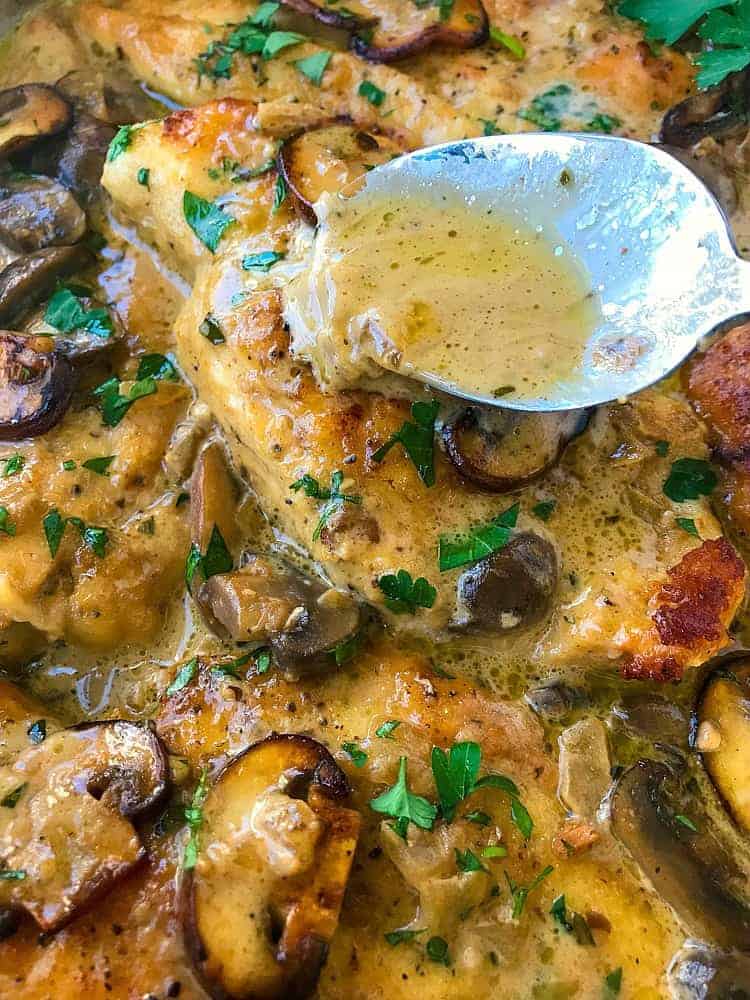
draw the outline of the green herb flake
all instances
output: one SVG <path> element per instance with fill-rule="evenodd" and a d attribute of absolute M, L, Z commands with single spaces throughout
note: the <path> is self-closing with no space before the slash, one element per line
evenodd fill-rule
<path fill-rule="evenodd" d="M 674 818 L 676 822 L 693 832 L 698 833 L 698 828 L 694 822 L 687 816 L 683 814 L 676 814 Z"/>
<path fill-rule="evenodd" d="M 535 125 L 541 130 L 549 132 L 558 131 L 562 128 L 562 120 L 568 109 L 572 90 L 568 84 L 560 84 L 537 96 L 530 102 L 529 106 L 518 111 L 518 117 Z"/>
<path fill-rule="evenodd" d="M 193 795 L 190 806 L 185 808 L 185 817 L 189 830 L 189 836 L 182 859 L 182 869 L 191 871 L 195 866 L 200 847 L 199 838 L 200 830 L 203 820 L 203 806 L 208 794 L 208 768 L 203 768 L 200 778 Z"/>
<path fill-rule="evenodd" d="M 171 696 L 187 687 L 195 677 L 198 669 L 198 661 L 197 657 L 193 657 L 180 668 L 173 680 L 166 689 L 167 696 Z"/>
<path fill-rule="evenodd" d="M 116 377 L 112 377 L 93 390 L 93 394 L 99 398 L 103 422 L 106 426 L 113 427 L 118 425 L 124 417 L 133 403 L 139 399 L 157 392 L 156 381 L 152 378 L 147 378 L 132 383 L 126 396 L 120 393 L 121 381 Z"/>
<path fill-rule="evenodd" d="M 401 724 L 401 722 L 397 720 L 388 720 L 378 726 L 375 732 L 376 737 L 384 739 L 393 739 L 393 733 Z"/>
<path fill-rule="evenodd" d="M 228 572 L 233 569 L 233 561 L 219 528 L 214 524 L 206 550 L 201 559 L 201 569 L 205 580 L 215 575 Z"/>
<path fill-rule="evenodd" d="M 377 585 L 385 596 L 385 604 L 388 609 L 397 614 L 407 613 L 412 615 L 416 613 L 417 608 L 432 608 L 437 595 L 437 589 L 421 576 L 414 581 L 407 571 L 401 569 L 395 574 L 387 574 L 378 578 Z"/>
<path fill-rule="evenodd" d="M 109 338 L 115 330 L 109 312 L 104 308 L 85 309 L 80 301 L 82 296 L 70 287 L 60 287 L 48 301 L 43 321 L 64 334 L 80 330 L 84 330 L 103 339 Z M 82 288 L 77 290 L 85 295 L 88 291 Z"/>
<path fill-rule="evenodd" d="M 0 801 L 0 806 L 5 808 L 14 809 L 28 785 L 28 783 L 23 783 L 5 795 Z"/>
<path fill-rule="evenodd" d="M 16 532 L 16 527 L 15 523 L 11 521 L 9 512 L 7 507 L 0 505 L 0 533 L 10 536 L 15 536 Z"/>
<path fill-rule="evenodd" d="M 346 742 L 342 744 L 342 749 L 350 758 L 353 764 L 356 768 L 360 768 L 364 766 L 367 761 L 368 757 L 367 753 L 360 748 L 356 742 Z"/>
<path fill-rule="evenodd" d="M 286 182 L 282 174 L 278 174 L 275 182 L 271 213 L 276 214 L 286 200 L 287 196 L 287 189 Z"/>
<path fill-rule="evenodd" d="M 542 521 L 545 522 L 549 521 L 557 505 L 555 500 L 545 500 L 539 502 L 532 507 L 532 514 Z"/>
<path fill-rule="evenodd" d="M 225 338 L 220 325 L 210 312 L 205 317 L 199 326 L 199 333 L 209 341 L 212 345 L 216 346 L 225 343 Z"/>
<path fill-rule="evenodd" d="M 62 464 L 62 469 L 65 471 L 74 471 L 77 467 L 77 463 L 73 460 L 65 460 Z"/>
<path fill-rule="evenodd" d="M 31 743 L 35 745 L 39 745 L 46 739 L 47 731 L 46 719 L 38 719 L 31 724 L 27 730 L 27 735 Z"/>
<path fill-rule="evenodd" d="M 108 541 L 108 533 L 105 528 L 94 526 L 84 526 L 81 530 L 81 536 L 84 543 L 90 549 L 100 558 L 104 558 Z"/>
<path fill-rule="evenodd" d="M 700 539 L 700 535 L 693 519 L 678 517 L 676 520 L 676 525 L 689 534 Z"/>
<path fill-rule="evenodd" d="M 372 460 L 377 463 L 381 463 L 390 450 L 397 444 L 401 444 L 417 470 L 419 477 L 426 486 L 431 488 L 435 483 L 434 456 L 434 427 L 440 404 L 436 399 L 428 403 L 415 401 L 411 406 L 412 421 L 405 421 L 399 431 L 395 432 L 372 456 Z"/>
<path fill-rule="evenodd" d="M 266 0 L 266 2 L 261 3 L 253 15 L 248 19 L 250 24 L 266 29 L 272 28 L 274 18 L 280 7 L 280 4 L 271 0 Z"/>
<path fill-rule="evenodd" d="M 490 26 L 490 38 L 495 44 L 503 47 L 509 51 L 516 59 L 523 60 L 527 54 L 524 45 L 518 37 L 507 34 L 494 26 Z"/>
<path fill-rule="evenodd" d="M 66 522 L 57 509 L 55 507 L 47 513 L 43 519 L 43 529 L 50 553 L 53 559 L 56 555 L 65 530 Z"/>
<path fill-rule="evenodd" d="M 15 453 L 15 454 L 3 460 L 5 464 L 3 472 L 3 478 L 7 478 L 20 472 L 24 468 L 25 462 L 24 456 L 19 453 Z"/>
<path fill-rule="evenodd" d="M 336 645 L 333 651 L 333 655 L 336 665 L 340 666 L 352 659 L 358 652 L 362 643 L 362 639 L 359 634 L 355 634 L 344 639 Z"/>
<path fill-rule="evenodd" d="M 115 460 L 116 456 L 105 456 L 89 459 L 82 463 L 82 467 L 101 476 L 108 476 L 108 470 L 111 463 Z"/>
<path fill-rule="evenodd" d="M 477 561 L 504 547 L 510 540 L 512 529 L 516 526 L 520 505 L 516 503 L 491 521 L 458 535 L 441 535 L 439 539 L 439 570 L 443 572 Z"/>
<path fill-rule="evenodd" d="M 245 256 L 242 261 L 242 268 L 249 271 L 256 270 L 267 273 L 273 265 L 285 258 L 286 253 L 277 251 L 263 251 Z"/>
<path fill-rule="evenodd" d="M 150 189 L 150 170 L 144 167 L 140 167 L 137 173 L 137 180 L 138 184 L 147 188 Z"/>
<path fill-rule="evenodd" d="M 435 936 L 430 938 L 426 945 L 426 952 L 428 956 L 432 961 L 446 966 L 450 966 L 449 946 L 443 937 Z"/>
<path fill-rule="evenodd" d="M 482 124 L 483 128 L 482 133 L 484 137 L 503 134 L 502 130 L 498 128 L 496 121 L 488 119 L 480 118 L 477 120 Z"/>
<path fill-rule="evenodd" d="M 376 107 L 380 107 L 383 103 L 386 97 L 386 92 L 378 87 L 369 80 L 363 80 L 358 87 L 358 95 L 366 99 L 371 104 Z"/>
<path fill-rule="evenodd" d="M 0 869 L 0 880 L 11 881 L 23 881 L 27 876 L 25 870 Z"/>
<path fill-rule="evenodd" d="M 271 665 L 271 653 L 270 649 L 264 647 L 255 651 L 253 655 L 256 671 L 260 675 L 267 673 L 270 669 Z"/>
<path fill-rule="evenodd" d="M 501 844 L 491 844 L 493 845 L 488 845 L 482 848 L 481 855 L 484 857 L 492 859 L 505 858 L 508 854 L 507 848 Z"/>
<path fill-rule="evenodd" d="M 604 980 L 604 992 L 603 996 L 604 1000 L 609 1000 L 609 998 L 619 996 L 621 989 L 623 972 L 622 967 L 618 967 L 607 974 Z"/>
<path fill-rule="evenodd" d="M 140 356 L 136 377 L 137 383 L 150 379 L 169 381 L 179 381 L 179 376 L 172 359 L 160 353 L 148 353 Z"/>
<path fill-rule="evenodd" d="M 318 52 L 294 63 L 297 69 L 314 84 L 319 87 L 321 86 L 323 75 L 327 67 L 332 55 L 331 51 L 322 50 Z"/>
<path fill-rule="evenodd" d="M 511 895 L 513 903 L 512 915 L 513 919 L 519 919 L 523 912 L 528 897 L 554 870 L 553 866 L 548 865 L 526 886 L 517 884 L 507 872 L 505 874 Z"/>
<path fill-rule="evenodd" d="M 610 134 L 616 129 L 621 127 L 623 123 L 620 119 L 615 116 L 602 113 L 596 113 L 586 124 L 586 130 L 606 134 Z"/>
<path fill-rule="evenodd" d="M 109 145 L 106 157 L 108 163 L 115 160 L 131 146 L 133 134 L 138 128 L 138 126 L 130 125 L 124 125 L 120 127 Z"/>
<path fill-rule="evenodd" d="M 459 872 L 466 873 L 481 871 L 489 874 L 488 869 L 482 863 L 478 857 L 469 849 L 462 851 L 456 847 L 454 850 L 455 854 L 456 866 Z"/>
<path fill-rule="evenodd" d="M 208 201 L 186 189 L 183 195 L 183 214 L 186 221 L 196 236 L 211 253 L 215 253 L 220 240 L 227 229 L 234 225 L 236 220 L 227 214 L 213 202 Z"/>
<path fill-rule="evenodd" d="M 492 823 L 492 819 L 486 812 L 479 810 L 474 810 L 463 816 L 466 820 L 482 827 L 490 825 Z"/>
<path fill-rule="evenodd" d="M 672 463 L 671 471 L 663 486 L 663 491 L 670 500 L 679 503 L 689 500 L 695 500 L 702 496 L 710 495 L 716 486 L 718 481 L 717 477 L 708 462 L 699 459 L 687 458 L 681 458 Z"/>
<path fill-rule="evenodd" d="M 196 543 L 192 543 L 186 559 L 185 576 L 186 585 L 188 592 L 192 593 L 192 586 L 195 575 L 200 568 L 202 557 L 200 549 Z"/>
<path fill-rule="evenodd" d="M 302 490 L 307 497 L 326 501 L 321 509 L 319 519 L 312 535 L 312 541 L 318 541 L 324 528 L 332 515 L 346 503 L 361 504 L 362 496 L 342 493 L 341 489 L 344 479 L 343 472 L 337 471 L 331 475 L 330 487 L 323 487 L 315 477 L 305 474 L 289 486 L 294 493 Z"/>
<path fill-rule="evenodd" d="M 669 451 L 670 445 L 668 441 L 664 440 L 660 440 L 655 443 L 655 450 L 658 456 L 662 457 L 666 457 Z"/>
<path fill-rule="evenodd" d="M 426 929 L 398 929 L 384 934 L 384 938 L 388 944 L 395 947 L 402 943 L 413 941 L 419 934 L 424 934 Z"/>
<path fill-rule="evenodd" d="M 272 31 L 267 37 L 262 49 L 262 59 L 267 60 L 272 59 L 285 49 L 294 46 L 301 44 L 307 40 L 305 36 L 296 32 L 286 31 Z"/>
<path fill-rule="evenodd" d="M 433 804 L 424 798 L 409 791 L 407 784 L 407 757 L 401 757 L 399 763 L 399 772 L 396 784 L 370 801 L 371 810 L 390 816 L 396 821 L 393 825 L 395 832 L 405 840 L 409 823 L 413 823 L 421 829 L 431 830 L 437 816 L 437 809 Z"/>

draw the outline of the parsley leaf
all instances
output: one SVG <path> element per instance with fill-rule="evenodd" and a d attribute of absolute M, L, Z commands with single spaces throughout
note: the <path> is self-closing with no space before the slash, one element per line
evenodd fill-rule
<path fill-rule="evenodd" d="M 655 443 L 655 450 L 657 454 L 661 457 L 665 457 L 668 453 L 670 445 L 668 441 L 664 440 L 660 440 Z"/>
<path fill-rule="evenodd" d="M 595 943 L 591 930 L 584 916 L 576 912 L 567 910 L 565 895 L 561 894 L 554 899 L 549 912 L 564 931 L 573 935 L 579 945 L 594 945 Z"/>
<path fill-rule="evenodd" d="M 346 742 L 342 744 L 342 750 L 347 753 L 355 767 L 360 768 L 364 766 L 368 758 L 367 753 L 360 749 L 357 743 L 351 742 Z"/>
<path fill-rule="evenodd" d="M 0 880 L 15 881 L 23 881 L 27 876 L 26 871 L 22 870 L 4 869 L 0 869 Z"/>
<path fill-rule="evenodd" d="M 661 40 L 670 46 L 680 38 L 702 17 L 710 11 L 727 4 L 729 0 L 664 0 L 624 0 L 617 9 L 621 15 L 644 22 L 646 26 L 646 38 Z"/>
<path fill-rule="evenodd" d="M 0 533 L 10 536 L 15 536 L 16 532 L 16 524 L 10 520 L 10 513 L 6 506 L 0 506 Z"/>
<path fill-rule="evenodd" d="M 251 24 L 266 29 L 271 27 L 275 16 L 279 9 L 280 4 L 271 0 L 267 0 L 261 4 L 249 20 Z"/>
<path fill-rule="evenodd" d="M 118 425 L 126 414 L 132 404 L 138 399 L 156 393 L 157 389 L 156 383 L 153 378 L 148 378 L 132 383 L 127 395 L 122 395 L 120 391 L 121 381 L 116 377 L 112 377 L 93 390 L 93 395 L 99 397 L 103 421 L 106 426 L 113 427 Z"/>
<path fill-rule="evenodd" d="M 604 981 L 604 996 L 605 1000 L 609 1000 L 609 998 L 618 996 L 621 990 L 622 978 L 622 967 L 618 967 L 607 974 Z"/>
<path fill-rule="evenodd" d="M 186 221 L 197 237 L 212 254 L 216 251 L 218 244 L 224 233 L 228 228 L 235 224 L 236 220 L 227 214 L 213 202 L 208 201 L 185 189 L 183 196 L 183 214 Z"/>
<path fill-rule="evenodd" d="M 219 528 L 214 524 L 207 544 L 205 553 L 201 553 L 199 547 L 196 543 L 192 543 L 186 560 L 185 579 L 188 591 L 192 593 L 192 586 L 196 573 L 200 570 L 205 581 L 215 575 L 231 571 L 233 567 L 233 559 Z"/>
<path fill-rule="evenodd" d="M 140 357 L 138 369 L 137 368 L 136 380 L 141 381 L 149 378 L 158 380 L 173 381 L 179 381 L 179 376 L 173 363 L 169 358 L 162 354 L 158 353 L 148 353 Z"/>
<path fill-rule="evenodd" d="M 418 935 L 424 933 L 426 929 L 412 929 L 398 929 L 384 934 L 385 939 L 388 944 L 392 946 L 396 946 L 402 943 L 412 941 Z"/>
<path fill-rule="evenodd" d="M 294 63 L 297 69 L 317 86 L 321 86 L 322 78 L 332 55 L 330 51 L 322 50 L 318 52 Z"/>
<path fill-rule="evenodd" d="M 481 852 L 483 857 L 492 858 L 503 858 L 507 856 L 508 852 L 506 847 L 501 844 L 492 844 L 484 847 Z"/>
<path fill-rule="evenodd" d="M 82 467 L 95 473 L 102 476 L 107 476 L 109 467 L 114 460 L 116 456 L 105 456 L 89 459 L 82 463 Z"/>
<path fill-rule="evenodd" d="M 210 312 L 199 325 L 199 333 L 215 346 L 219 345 L 225 342 L 225 338 L 220 325 Z"/>
<path fill-rule="evenodd" d="M 263 251 L 245 256 L 242 261 L 242 268 L 245 270 L 258 270 L 267 273 L 272 266 L 279 261 L 285 258 L 286 254 L 284 252 L 272 251 Z"/>
<path fill-rule="evenodd" d="M 19 453 L 16 453 L 11 456 L 3 460 L 5 464 L 3 472 L 3 478 L 7 478 L 19 472 L 24 468 L 25 462 L 24 456 Z"/>
<path fill-rule="evenodd" d="M 43 519 L 43 529 L 52 559 L 56 556 L 65 528 L 66 522 L 57 509 L 51 509 Z"/>
<path fill-rule="evenodd" d="M 396 614 L 404 613 L 415 614 L 418 607 L 427 608 L 433 607 L 437 593 L 436 589 L 425 578 L 419 577 L 415 582 L 407 571 L 401 569 L 395 574 L 388 574 L 380 577 L 377 582 L 377 586 L 385 595 L 385 605 Z"/>
<path fill-rule="evenodd" d="M 556 507 L 556 500 L 544 500 L 546 501 L 541 501 L 532 507 L 532 514 L 544 522 L 547 522 L 550 518 Z"/>
<path fill-rule="evenodd" d="M 663 491 L 668 498 L 675 502 L 681 503 L 687 500 L 694 500 L 703 495 L 710 495 L 717 484 L 717 477 L 707 461 L 689 458 L 682 458 L 673 462 L 670 473 L 663 486 Z"/>
<path fill-rule="evenodd" d="M 458 848 L 454 848 L 457 869 L 463 873 L 467 873 L 477 871 L 481 871 L 489 874 L 489 870 L 482 863 L 476 855 L 469 849 L 462 851 Z"/>
<path fill-rule="evenodd" d="M 518 117 L 535 125 L 543 131 L 559 131 L 562 127 L 562 118 L 568 110 L 572 88 L 566 84 L 559 84 L 532 99 L 528 107 L 520 109 L 517 113 Z"/>
<path fill-rule="evenodd" d="M 316 478 L 307 473 L 290 485 L 290 489 L 295 492 L 303 490 L 306 496 L 311 498 L 325 500 L 326 502 L 320 512 L 320 517 L 312 536 L 313 541 L 318 541 L 323 529 L 334 512 L 343 506 L 345 502 L 356 504 L 361 504 L 362 496 L 342 493 L 341 488 L 344 479 L 343 472 L 337 471 L 332 474 L 330 488 L 322 487 Z"/>
<path fill-rule="evenodd" d="M 683 814 L 675 814 L 675 820 L 681 825 L 693 832 L 696 833 L 698 832 L 698 828 L 694 822 L 690 818 Z"/>
<path fill-rule="evenodd" d="M 178 692 L 188 686 L 196 675 L 198 667 L 198 662 L 197 657 L 193 657 L 182 666 L 172 681 L 166 689 L 166 694 L 170 696 Z"/>
<path fill-rule="evenodd" d="M 431 830 L 437 815 L 437 808 L 426 799 L 409 791 L 407 785 L 407 757 L 400 757 L 399 772 L 396 784 L 369 802 L 374 811 L 390 816 L 397 821 L 392 825 L 395 832 L 405 840 L 409 823 L 413 823 L 421 829 Z"/>
<path fill-rule="evenodd" d="M 515 883 L 513 879 L 509 876 L 507 872 L 505 874 L 513 902 L 512 918 L 519 919 L 523 912 L 528 897 L 554 870 L 553 866 L 548 865 L 526 886 Z"/>
<path fill-rule="evenodd" d="M 44 321 L 51 326 L 63 333 L 68 333 L 77 330 L 86 330 L 95 336 L 105 339 L 111 336 L 114 331 L 113 323 L 108 312 L 105 308 L 98 308 L 87 310 L 83 308 L 79 297 L 70 287 L 62 287 L 57 290 L 50 299 L 45 310 Z"/>
<path fill-rule="evenodd" d="M 388 720 L 378 726 L 375 732 L 376 737 L 386 739 L 393 739 L 392 734 L 401 724 L 401 722 L 397 720 Z"/>
<path fill-rule="evenodd" d="M 286 48 L 300 44 L 306 40 L 305 36 L 296 32 L 286 31 L 273 31 L 268 36 L 265 41 L 262 51 L 262 58 L 266 60 L 272 59 L 280 52 Z"/>
<path fill-rule="evenodd" d="M 269 671 L 271 664 L 271 654 L 270 649 L 264 647 L 255 651 L 253 655 L 257 674 L 263 674 Z"/>
<path fill-rule="evenodd" d="M 434 936 L 428 941 L 426 947 L 426 953 L 431 960 L 437 963 L 445 965 L 446 967 L 450 965 L 450 958 L 448 944 L 442 937 Z"/>
<path fill-rule="evenodd" d="M 683 530 L 695 537 L 700 538 L 700 536 L 694 520 L 690 518 L 677 517 L 676 520 L 676 524 Z"/>
<path fill-rule="evenodd" d="M 391 449 L 397 444 L 401 444 L 415 467 L 422 482 L 429 488 L 435 484 L 434 457 L 434 427 L 440 403 L 436 400 L 429 402 L 414 402 L 411 406 L 412 421 L 405 421 L 399 431 L 395 432 L 372 456 L 373 461 L 381 463 Z"/>
<path fill-rule="evenodd" d="M 203 819 L 202 808 L 208 794 L 208 768 L 203 768 L 200 778 L 193 795 L 190 806 L 185 808 L 185 816 L 190 832 L 183 856 L 182 863 L 182 869 L 189 870 L 194 868 L 196 863 L 199 849 L 199 834 Z"/>
<path fill-rule="evenodd" d="M 526 52 L 524 45 L 518 37 L 511 35 L 505 33 L 495 26 L 491 26 L 489 30 L 490 38 L 494 43 L 507 49 L 516 59 L 521 60 L 525 58 Z"/>
<path fill-rule="evenodd" d="M 465 819 L 470 822 L 472 822 L 480 826 L 488 826 L 493 821 L 487 813 L 480 810 L 473 810 L 465 815 Z"/>
<path fill-rule="evenodd" d="M 109 145 L 106 158 L 108 163 L 115 160 L 131 146 L 133 133 L 143 126 L 137 125 L 124 125 L 120 127 Z"/>
<path fill-rule="evenodd" d="M 150 172 L 149 168 L 141 167 L 137 172 L 137 181 L 139 185 L 149 188 Z"/>
<path fill-rule="evenodd" d="M 387 93 L 368 80 L 363 80 L 358 87 L 358 94 L 364 98 L 375 107 L 380 107 L 383 103 Z"/>
<path fill-rule="evenodd" d="M 441 535 L 439 539 L 439 570 L 443 572 L 481 559 L 504 547 L 510 539 L 512 530 L 516 524 L 520 507 L 517 503 L 495 518 L 465 533 L 454 535 Z"/>

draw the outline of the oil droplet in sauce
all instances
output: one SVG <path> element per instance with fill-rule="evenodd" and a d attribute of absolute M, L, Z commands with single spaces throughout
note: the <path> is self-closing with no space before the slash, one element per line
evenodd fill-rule
<path fill-rule="evenodd" d="M 312 362 L 322 382 L 337 388 L 360 384 L 377 376 L 374 365 L 407 376 L 422 371 L 448 391 L 456 387 L 481 396 L 546 397 L 581 371 L 587 344 L 601 321 L 600 305 L 585 271 L 564 242 L 548 227 L 522 225 L 492 208 L 467 201 L 455 192 L 412 192 L 400 199 L 379 191 L 364 191 L 349 199 L 332 198 L 322 209 L 326 215 L 317 235 L 309 268 L 291 283 L 286 292 L 286 316 L 292 331 L 294 351 Z"/>

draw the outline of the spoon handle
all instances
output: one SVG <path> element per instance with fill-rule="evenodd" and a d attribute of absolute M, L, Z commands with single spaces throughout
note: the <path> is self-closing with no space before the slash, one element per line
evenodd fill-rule
<path fill-rule="evenodd" d="M 730 263 L 727 272 L 720 277 L 721 287 L 717 296 L 716 324 L 710 332 L 711 335 L 736 325 L 750 318 L 750 262 L 736 255 Z"/>

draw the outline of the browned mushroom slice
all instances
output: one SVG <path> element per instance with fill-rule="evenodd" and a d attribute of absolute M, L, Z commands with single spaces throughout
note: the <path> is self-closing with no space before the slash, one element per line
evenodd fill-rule
<path fill-rule="evenodd" d="M 13 261 L 0 272 L 0 324 L 9 324 L 52 294 L 58 281 L 71 275 L 87 266 L 91 259 L 89 252 L 80 244 L 75 246 L 51 247 L 28 254 Z"/>
<path fill-rule="evenodd" d="M 360 610 L 354 600 L 346 594 L 302 574 L 280 560 L 252 554 L 240 570 L 211 577 L 200 587 L 197 600 L 208 612 L 221 631 L 237 641 L 255 641 L 268 642 L 273 650 L 275 661 L 284 668 L 312 669 L 330 662 L 330 658 L 337 648 L 356 634 L 360 625 Z"/>
<path fill-rule="evenodd" d="M 218 529 L 227 546 L 231 549 L 239 540 L 239 527 L 237 521 L 238 491 L 228 465 L 226 454 L 221 444 L 214 441 L 203 447 L 196 461 L 190 487 L 191 515 L 191 539 L 202 554 L 206 552 L 214 528 Z"/>
<path fill-rule="evenodd" d="M 46 177 L 12 177 L 0 178 L 0 238 L 7 246 L 15 245 L 21 251 L 26 253 L 52 246 L 62 246 L 76 244 L 83 236 L 86 229 L 86 217 L 72 194 L 62 185 Z"/>
<path fill-rule="evenodd" d="M 54 349 L 54 341 L 47 337 L 27 338 L 8 331 L 0 331 L 0 440 L 14 440 L 42 435 L 61 419 L 70 403 L 74 386 L 73 370 L 67 359 Z"/>
<path fill-rule="evenodd" d="M 467 407 L 443 426 L 442 438 L 446 453 L 460 474 L 471 481 L 492 492 L 507 492 L 527 483 L 541 475 L 558 461 L 567 443 L 584 430 L 588 421 L 588 411 L 570 411 L 562 413 L 522 413 L 496 408 Z"/>
<path fill-rule="evenodd" d="M 66 134 L 41 145 L 34 151 L 30 161 L 32 170 L 53 177 L 74 193 L 81 203 L 88 208 L 94 204 L 101 194 L 101 175 L 108 149 L 116 131 L 113 126 L 81 111 Z"/>
<path fill-rule="evenodd" d="M 293 136 L 282 145 L 279 155 L 279 169 L 291 194 L 298 214 L 313 225 L 317 221 L 313 205 L 325 193 L 336 193 L 366 174 L 368 170 L 399 155 L 402 151 L 394 141 L 384 136 L 371 134 L 348 124 L 332 124 Z"/>
<path fill-rule="evenodd" d="M 664 764 L 651 761 L 640 761 L 625 772 L 619 781 L 612 800 L 612 828 L 615 835 L 628 850 L 660 895 L 673 907 L 692 933 L 699 937 L 716 941 L 721 947 L 750 948 L 750 910 L 748 896 L 748 873 L 729 839 L 719 832 L 703 802 L 675 772 Z"/>
<path fill-rule="evenodd" d="M 708 682 L 698 707 L 697 717 L 698 725 L 695 737 L 696 748 L 702 752 L 704 765 L 730 812 L 740 826 L 750 834 L 750 664 L 741 661 L 729 665 L 728 670 L 716 673 Z"/>
<path fill-rule="evenodd" d="M 71 106 L 53 87 L 40 84 L 26 84 L 0 92 L 0 158 L 6 158 L 21 151 L 40 139 L 58 134 L 67 128 L 71 120 Z"/>
<path fill-rule="evenodd" d="M 666 114 L 662 122 L 659 138 L 662 143 L 682 148 L 689 148 L 707 137 L 724 138 L 746 132 L 748 128 L 747 108 L 750 97 L 750 71 L 746 70 L 741 73 L 731 74 L 720 85 L 695 94 L 671 108 Z"/>
<path fill-rule="evenodd" d="M 450 5 L 427 3 L 402 3 L 398 0 L 354 0 L 338 7 L 321 0 L 283 0 L 290 6 L 327 24 L 353 31 L 352 46 L 358 55 L 373 62 L 390 62 L 411 56 L 434 44 L 458 48 L 470 48 L 483 44 L 488 36 L 489 26 L 486 12 L 480 0 L 456 0 Z"/>
<path fill-rule="evenodd" d="M 361 823 L 359 813 L 344 806 L 349 790 L 346 778 L 324 746 L 304 736 L 281 734 L 257 743 L 227 765 L 210 791 L 203 807 L 196 864 L 183 883 L 183 916 L 186 939 L 198 972 L 210 996 L 227 1000 L 290 1000 L 309 996 L 313 992 L 336 928 Z"/>
<path fill-rule="evenodd" d="M 167 791 L 167 759 L 160 741 L 148 726 L 122 721 L 111 721 L 60 731 L 24 751 L 12 765 L 0 768 L 0 864 L 0 906 L 27 911 L 44 931 L 56 931 L 139 862 L 145 851 L 130 820 L 160 803 Z"/>
<path fill-rule="evenodd" d="M 478 562 L 462 574 L 457 585 L 458 610 L 452 627 L 489 633 L 499 633 L 538 622 L 548 610 L 558 580 L 558 564 L 555 550 L 549 542 L 534 533 L 526 532 L 516 535 L 502 548 Z"/>
<path fill-rule="evenodd" d="M 131 77 L 114 66 L 108 66 L 106 75 L 100 71 L 87 67 L 71 71 L 55 83 L 55 88 L 72 103 L 78 113 L 83 112 L 112 125 L 126 125 L 153 118 L 156 105 Z"/>

